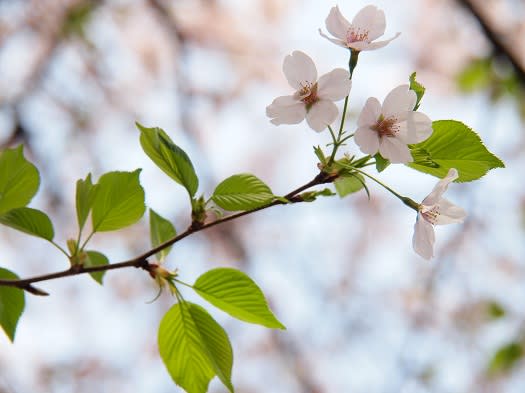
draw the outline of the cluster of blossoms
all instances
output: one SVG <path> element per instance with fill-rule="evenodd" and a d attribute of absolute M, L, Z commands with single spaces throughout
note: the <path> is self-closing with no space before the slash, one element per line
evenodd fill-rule
<path fill-rule="evenodd" d="M 335 121 L 339 113 L 335 102 L 348 97 L 351 87 L 352 72 L 360 52 L 381 48 L 399 36 L 399 33 L 385 41 L 374 41 L 384 34 L 386 26 L 384 11 L 370 5 L 365 7 L 349 22 L 341 13 L 337 6 L 332 8 L 325 22 L 326 28 L 333 38 L 326 35 L 319 29 L 320 34 L 331 42 L 349 50 L 351 55 L 349 71 L 339 68 L 325 74 L 318 79 L 316 66 L 310 57 L 301 51 L 295 51 L 284 59 L 283 72 L 291 87 L 295 90 L 293 94 L 276 98 L 266 109 L 266 113 L 273 124 L 297 124 L 306 119 L 309 127 L 318 132 L 325 130 Z M 422 142 L 432 135 L 432 121 L 424 114 L 416 110 L 417 95 L 408 85 L 402 85 L 395 88 L 387 95 L 382 104 L 374 96 L 367 100 L 358 118 L 357 129 L 354 134 L 355 142 L 362 152 L 371 156 L 378 154 L 392 163 L 408 163 L 413 161 L 409 145 Z M 427 197 L 417 207 L 418 214 L 413 239 L 413 248 L 418 254 L 427 259 L 433 257 L 434 233 L 434 225 L 462 222 L 466 215 L 465 211 L 441 197 L 450 182 L 458 178 L 458 171 L 452 168 Z"/>

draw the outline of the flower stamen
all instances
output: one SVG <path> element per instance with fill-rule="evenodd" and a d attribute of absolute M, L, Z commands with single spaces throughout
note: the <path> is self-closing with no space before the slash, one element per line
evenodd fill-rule
<path fill-rule="evenodd" d="M 440 214 L 439 210 L 439 206 L 435 205 L 431 207 L 422 206 L 421 210 L 420 211 L 424 219 L 433 225 L 435 225 L 437 221 Z"/>
<path fill-rule="evenodd" d="M 312 105 L 319 100 L 317 93 L 318 86 L 317 83 L 312 84 L 308 82 L 301 84 L 302 88 L 297 92 L 299 96 L 301 101 L 306 105 L 307 110 L 309 110 Z"/>
<path fill-rule="evenodd" d="M 368 37 L 369 35 L 369 31 L 365 30 L 362 33 L 360 28 L 354 28 L 352 27 L 347 30 L 346 38 L 348 44 L 355 42 L 369 42 Z"/>
<path fill-rule="evenodd" d="M 398 133 L 400 129 L 398 123 L 398 118 L 392 117 L 384 118 L 382 115 L 378 120 L 376 125 L 372 126 L 371 128 L 378 133 L 379 137 L 395 137 Z"/>

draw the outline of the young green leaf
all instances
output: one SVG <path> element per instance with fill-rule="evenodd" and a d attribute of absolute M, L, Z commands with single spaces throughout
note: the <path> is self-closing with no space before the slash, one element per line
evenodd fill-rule
<path fill-rule="evenodd" d="M 139 181 L 140 168 L 132 172 L 109 172 L 103 175 L 96 186 L 97 190 L 93 201 L 92 212 L 92 226 L 94 232 L 100 232 L 117 230 L 135 223 L 142 217 L 145 211 L 145 198 L 144 191 Z"/>
<path fill-rule="evenodd" d="M 497 373 L 509 371 L 520 359 L 522 359 L 524 354 L 523 345 L 517 342 L 511 342 L 499 348 L 493 356 L 489 363 L 488 370 L 491 373 Z"/>
<path fill-rule="evenodd" d="M 158 344 L 161 357 L 175 383 L 180 386 L 189 393 L 205 393 L 212 378 L 217 375 L 230 392 L 234 391 L 231 381 L 231 373 L 233 362 L 233 354 L 230 342 L 224 329 L 201 307 L 195 304 L 187 302 L 181 302 L 171 307 L 169 311 L 165 314 L 160 324 L 158 334 Z"/>
<path fill-rule="evenodd" d="M 24 291 L 17 288 L 4 286 L 0 286 L 0 325 L 11 341 L 13 342 L 15 336 L 17 324 L 25 306 L 25 298 Z M 0 279 L 18 279 L 19 277 L 12 272 L 4 268 L 0 268 Z"/>
<path fill-rule="evenodd" d="M 205 273 L 198 278 L 193 286 L 194 290 L 202 297 L 210 303 L 234 317 L 243 321 L 260 325 L 271 328 L 285 329 L 285 326 L 281 324 L 270 310 L 262 292 L 253 280 L 239 270 L 228 268 L 216 268 Z"/>
<path fill-rule="evenodd" d="M 191 161 L 187 154 L 170 139 L 166 132 L 159 128 L 147 128 L 137 123 L 135 124 L 141 132 L 140 141 L 142 147 L 144 151 L 157 166 L 175 181 L 185 187 L 191 197 L 194 196 L 198 188 L 198 179 Z"/>
<path fill-rule="evenodd" d="M 374 155 L 376 169 L 379 173 L 383 171 L 390 165 L 390 161 L 381 156 L 378 152 L 377 154 Z"/>
<path fill-rule="evenodd" d="M 409 79 L 410 83 L 410 90 L 413 90 L 416 94 L 417 99 L 416 102 L 415 107 L 412 109 L 416 112 L 420 105 L 420 102 L 422 99 L 425 93 L 425 87 L 419 83 L 416 79 L 416 72 L 414 72 L 410 75 Z"/>
<path fill-rule="evenodd" d="M 272 191 L 266 184 L 252 174 L 243 173 L 231 176 L 220 183 L 216 188 L 211 198 L 218 206 L 226 210 L 232 211 L 247 210 L 255 209 L 271 202 L 274 198 Z"/>
<path fill-rule="evenodd" d="M 86 251 L 86 257 L 84 261 L 84 267 L 90 267 L 108 265 L 109 261 L 107 257 L 103 254 L 99 252 L 95 251 Z M 103 279 L 105 271 L 96 272 L 90 273 L 91 277 L 97 282 L 103 286 Z"/>
<path fill-rule="evenodd" d="M 411 151 L 414 161 L 406 165 L 417 170 L 441 178 L 445 177 L 450 168 L 456 168 L 459 173 L 458 182 L 466 182 L 479 179 L 492 169 L 504 167 L 504 163 L 492 153 L 488 151 L 477 134 L 471 129 L 459 121 L 449 120 L 433 121 L 433 133 L 428 139 L 418 144 L 410 146 Z"/>
<path fill-rule="evenodd" d="M 490 86 L 493 78 L 492 63 L 492 57 L 487 58 L 477 59 L 470 62 L 457 76 L 457 84 L 460 90 L 469 93 L 477 90 L 486 89 Z"/>
<path fill-rule="evenodd" d="M 76 206 L 77 218 L 79 226 L 79 230 L 82 230 L 93 204 L 94 199 L 96 191 L 96 188 L 93 184 L 91 178 L 91 174 L 88 174 L 85 180 L 79 179 L 76 184 Z"/>
<path fill-rule="evenodd" d="M 4 213 L 12 209 L 26 206 L 31 200 L 38 190 L 40 180 L 38 170 L 33 164 L 26 160 L 23 154 L 23 146 L 21 145 L 15 148 L 3 150 L 0 154 L 0 214 Z"/>
<path fill-rule="evenodd" d="M 176 236 L 176 230 L 173 224 L 169 221 L 158 214 L 152 209 L 149 209 L 150 227 L 150 234 L 151 244 L 153 248 L 158 246 L 168 240 Z M 162 262 L 169 253 L 171 249 L 171 245 L 170 247 L 165 248 L 156 254 L 158 261 Z"/>
<path fill-rule="evenodd" d="M 0 223 L 28 234 L 51 241 L 54 236 L 54 229 L 51 221 L 45 213 L 36 209 L 25 207 L 21 207 L 19 208 L 13 209 L 1 215 L 0 216 Z"/>
<path fill-rule="evenodd" d="M 365 180 L 362 175 L 357 173 L 353 173 L 344 177 L 340 177 L 335 180 L 334 183 L 338 195 L 342 198 L 352 193 L 358 192 L 365 187 Z"/>

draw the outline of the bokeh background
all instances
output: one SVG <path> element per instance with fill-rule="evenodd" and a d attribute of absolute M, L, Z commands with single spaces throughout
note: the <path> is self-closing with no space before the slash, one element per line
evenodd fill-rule
<path fill-rule="evenodd" d="M 211 313 L 229 332 L 234 350 L 233 382 L 239 393 L 322 393 L 525 392 L 525 256 L 524 225 L 525 5 L 521 0 L 376 0 L 387 16 L 387 38 L 399 31 L 401 36 L 383 49 L 362 54 L 354 76 L 348 123 L 349 130 L 368 96 L 383 98 L 391 89 L 406 82 L 412 70 L 428 89 L 420 110 L 434 119 L 457 119 L 476 129 L 489 149 L 505 161 L 507 168 L 493 171 L 477 182 L 451 185 L 447 196 L 470 214 L 464 224 L 437 228 L 436 258 L 428 263 L 410 249 L 415 213 L 372 183 L 370 201 L 363 192 L 344 198 L 324 198 L 315 203 L 273 208 L 190 237 L 175 246 L 167 262 L 188 283 L 212 267 L 230 266 L 242 269 L 258 282 L 287 331 L 273 331 L 239 322 L 214 309 Z M 318 172 L 312 146 L 329 143 L 329 135 L 311 131 L 305 124 L 275 127 L 266 119 L 265 108 L 274 97 L 291 92 L 281 71 L 282 58 L 296 48 L 314 57 L 320 74 L 347 64 L 347 52 L 318 36 L 333 1 L 231 0 L 0 0 L 0 143 L 3 148 L 24 143 L 26 156 L 41 169 L 41 189 L 31 205 L 47 211 L 54 221 L 59 243 L 76 236 L 74 183 L 91 171 L 96 179 L 106 171 L 142 168 L 141 181 L 146 190 L 147 205 L 174 222 L 180 232 L 190 223 L 185 191 L 154 166 L 141 150 L 134 122 L 162 127 L 191 157 L 201 181 L 200 191 L 208 195 L 219 181 L 234 173 L 252 172 L 269 184 L 276 194 L 284 194 L 311 179 Z M 150 305 L 158 290 L 145 272 L 134 269 L 108 272 L 103 287 L 83 276 L 42 283 L 50 298 L 29 296 L 13 345 L 0 334 L 0 393 L 50 392 L 178 392 L 157 355 L 156 332 L 160 320 L 175 299 L 166 293 Z M 46 242 L 0 227 L 0 264 L 24 277 L 64 269 L 69 263 Z M 96 235 L 91 248 L 101 250 L 115 263 L 140 254 L 148 248 L 147 218 L 120 233 Z M 380 178 L 405 195 L 421 201 L 437 180 L 402 166 L 390 166 Z M 349 19 L 370 1 L 339 1 L 341 12 Z M 226 392 L 215 379 L 209 392 Z M 358 152 L 352 143 L 344 151 Z M 187 291 L 185 297 L 200 303 Z"/>

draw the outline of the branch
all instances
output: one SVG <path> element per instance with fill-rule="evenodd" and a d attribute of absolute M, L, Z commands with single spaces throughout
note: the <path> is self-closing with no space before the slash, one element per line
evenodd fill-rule
<path fill-rule="evenodd" d="M 133 267 L 142 269 L 150 272 L 152 266 L 147 259 L 162 250 L 197 232 L 219 225 L 273 206 L 286 204 L 288 203 L 281 200 L 276 200 L 271 203 L 252 210 L 244 211 L 198 226 L 192 225 L 184 232 L 178 235 L 154 248 L 130 260 L 112 264 L 88 267 L 79 265 L 75 265 L 66 270 L 57 272 L 18 280 L 0 279 L 0 286 L 15 287 L 36 295 L 46 296 L 48 293 L 40 289 L 33 286 L 34 283 L 55 279 L 89 273 Z M 305 190 L 317 185 L 333 182 L 337 177 L 337 175 L 328 174 L 324 172 L 320 172 L 314 179 L 292 191 L 283 197 L 291 203 L 297 203 L 305 201 L 298 194 Z"/>
<path fill-rule="evenodd" d="M 459 4 L 463 5 L 478 21 L 486 37 L 492 44 L 496 53 L 503 55 L 511 64 L 518 79 L 521 85 L 525 88 L 525 69 L 518 56 L 509 46 L 505 44 L 504 39 L 497 33 L 484 14 L 474 5 L 472 0 L 458 0 Z"/>

